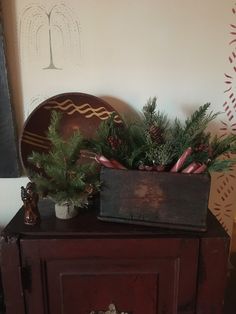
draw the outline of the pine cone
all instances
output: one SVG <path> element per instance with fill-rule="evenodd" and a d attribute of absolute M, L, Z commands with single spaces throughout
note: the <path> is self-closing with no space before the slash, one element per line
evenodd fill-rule
<path fill-rule="evenodd" d="M 149 133 L 151 138 L 153 142 L 160 144 L 163 143 L 163 130 L 160 128 L 154 125 L 151 125 L 149 129 Z"/>
<path fill-rule="evenodd" d="M 109 136 L 107 140 L 112 149 L 115 150 L 121 145 L 121 140 L 116 137 L 112 136 Z"/>

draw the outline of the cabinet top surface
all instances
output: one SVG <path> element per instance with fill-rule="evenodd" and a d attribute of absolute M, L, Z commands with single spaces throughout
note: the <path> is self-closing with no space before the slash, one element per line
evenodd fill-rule
<path fill-rule="evenodd" d="M 76 217 L 68 220 L 62 220 L 55 217 L 54 208 L 54 204 L 47 200 L 39 201 L 39 207 L 41 218 L 40 224 L 33 226 L 24 225 L 23 212 L 23 208 L 21 208 L 2 232 L 3 237 L 10 235 L 22 238 L 41 238 L 46 237 L 50 238 L 71 237 L 89 237 L 93 238 L 100 237 L 176 237 L 193 237 L 197 238 L 220 237 L 228 237 L 228 235 L 212 213 L 208 212 L 207 223 L 207 232 L 198 232 L 178 230 L 155 227 L 150 227 L 118 223 L 104 222 L 97 220 L 97 211 L 95 207 L 84 210 Z"/>

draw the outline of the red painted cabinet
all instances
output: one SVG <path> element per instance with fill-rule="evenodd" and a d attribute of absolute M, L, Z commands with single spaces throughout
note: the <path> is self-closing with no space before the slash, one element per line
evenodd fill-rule
<path fill-rule="evenodd" d="M 208 231 L 204 233 L 185 232 L 101 222 L 96 219 L 96 212 L 92 210 L 83 213 L 79 216 L 69 221 L 61 221 L 55 218 L 50 204 L 41 204 L 42 221 L 39 226 L 31 227 L 23 225 L 22 209 L 19 211 L 12 221 L 5 229 L 2 235 L 2 243 L 3 257 L 2 262 L 3 282 L 7 314 L 98 314 L 108 311 L 109 307 L 116 306 L 116 312 L 109 313 L 148 314 L 212 314 L 220 314 L 222 309 L 227 266 L 227 262 L 229 238 L 214 217 L 210 213 L 208 219 Z"/>

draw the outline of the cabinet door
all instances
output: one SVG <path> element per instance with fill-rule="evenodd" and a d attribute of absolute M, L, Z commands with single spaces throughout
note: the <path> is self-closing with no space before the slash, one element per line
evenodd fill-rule
<path fill-rule="evenodd" d="M 26 292 L 26 302 L 28 306 L 29 313 L 72 314 L 83 314 L 100 313 L 108 311 L 109 305 L 114 304 L 118 313 L 139 314 L 181 314 L 193 314 L 195 307 L 197 266 L 198 246 L 198 240 L 168 239 L 76 239 L 72 240 L 57 240 L 23 241 L 22 246 L 23 263 L 27 264 L 31 269 L 32 281 L 32 288 Z M 41 301 L 41 310 L 34 304 Z M 40 273 L 42 278 L 38 277 Z"/>
<path fill-rule="evenodd" d="M 49 305 L 50 313 L 55 314 L 59 313 L 68 314 L 88 314 L 101 311 L 107 311 L 109 304 L 115 304 L 119 312 L 135 313 L 140 314 L 147 313 L 151 314 L 158 313 L 174 313 L 176 305 L 176 293 L 178 290 L 178 279 L 174 277 L 178 271 L 179 265 L 178 260 L 172 259 L 148 260 L 143 261 L 133 260 L 112 260 L 102 259 L 95 261 L 88 260 L 58 261 L 52 261 L 47 264 Z"/>

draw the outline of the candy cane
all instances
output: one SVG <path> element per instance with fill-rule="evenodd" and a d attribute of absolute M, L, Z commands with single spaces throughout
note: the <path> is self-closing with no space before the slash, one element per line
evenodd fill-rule
<path fill-rule="evenodd" d="M 192 148 L 190 146 L 189 149 L 188 147 L 180 157 L 176 163 L 172 168 L 170 171 L 173 172 L 178 172 L 181 168 L 188 157 L 190 156 L 192 152 Z"/>

